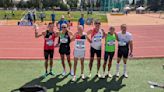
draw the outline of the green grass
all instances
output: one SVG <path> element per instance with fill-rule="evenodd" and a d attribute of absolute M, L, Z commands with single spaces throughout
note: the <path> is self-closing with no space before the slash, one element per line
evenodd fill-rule
<path fill-rule="evenodd" d="M 39 77 L 43 72 L 44 74 L 43 63 L 45 62 L 36 60 L 30 61 L 20 60 L 14 61 L 16 60 L 0 60 L 0 91 L 3 92 L 8 92 L 12 90 L 13 89 L 18 88 L 24 85 L 33 85 L 38 84 L 44 86 L 48 89 L 48 92 L 54 92 L 58 91 L 63 92 L 85 92 L 83 91 L 90 92 L 118 92 L 116 91 L 123 92 L 163 92 L 164 90 L 159 88 L 151 89 L 147 83 L 149 80 L 161 83 L 164 83 L 164 71 L 162 68 L 162 64 L 164 63 L 164 59 L 144 59 L 140 60 L 129 60 L 128 63 L 128 68 L 129 78 L 126 79 L 122 77 L 118 78 L 113 78 L 99 79 L 93 76 L 91 77 L 93 78 L 82 81 L 84 80 L 79 79 L 80 73 L 80 64 L 77 71 L 78 72 L 77 76 L 78 80 L 74 83 L 70 81 L 72 77 L 70 75 L 63 77 L 60 74 L 62 71 L 61 61 L 53 61 L 55 62 L 53 71 L 57 74 L 53 77 L 49 75 L 46 79 L 42 79 Z M 86 61 L 85 64 L 85 74 L 88 74 L 88 61 Z M 96 75 L 96 62 L 94 62 L 94 66 L 93 68 L 92 75 Z M 114 59 L 113 63 L 112 72 L 114 75 L 116 61 Z M 122 74 L 122 64 L 121 62 L 121 67 L 120 71 Z M 67 70 L 68 68 L 68 63 L 67 65 Z"/>
<path fill-rule="evenodd" d="M 2 20 L 4 18 L 5 12 L 8 16 L 9 14 L 9 20 L 20 20 L 23 16 L 25 13 L 28 13 L 21 10 L 15 11 L 14 12 L 15 16 L 13 18 L 11 12 L 12 11 L 7 10 L 9 11 L 0 10 L 0 20 Z M 85 18 L 91 17 L 95 19 L 99 19 L 103 22 L 107 22 L 107 19 L 106 14 L 105 14 L 101 12 L 96 11 L 98 12 L 93 12 L 93 15 L 91 15 L 87 16 L 87 12 L 84 12 L 85 16 Z M 80 11 L 72 11 L 71 14 L 72 18 L 71 19 L 72 21 L 76 21 L 80 18 L 81 14 Z M 66 11 L 55 11 L 57 22 L 61 17 L 61 15 L 65 15 L 66 19 L 68 19 L 68 16 Z M 53 11 L 45 11 L 46 16 L 45 20 L 50 21 L 51 20 L 50 16 L 52 12 Z M 39 12 L 37 12 L 37 15 L 39 15 Z M 40 19 L 38 18 L 37 18 L 38 20 Z"/>

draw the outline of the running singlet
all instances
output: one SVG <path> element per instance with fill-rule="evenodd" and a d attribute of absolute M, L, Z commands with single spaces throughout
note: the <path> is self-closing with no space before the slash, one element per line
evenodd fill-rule
<path fill-rule="evenodd" d="M 68 32 L 67 32 L 64 34 L 63 35 L 61 31 L 60 36 L 59 42 L 61 47 L 65 46 L 65 45 L 69 46 L 70 42 L 70 38 L 68 34 Z"/>
<path fill-rule="evenodd" d="M 86 37 L 86 33 L 82 33 L 84 34 L 82 36 L 78 35 L 76 35 L 75 42 L 75 50 L 85 51 L 85 47 Z"/>
<path fill-rule="evenodd" d="M 101 43 L 102 45 L 101 41 L 103 37 L 103 34 L 102 29 L 98 29 L 100 30 L 98 32 L 94 31 L 96 30 L 94 29 L 91 35 L 91 41 L 92 39 L 91 47 L 92 47 L 97 50 L 101 50 Z"/>
<path fill-rule="evenodd" d="M 44 38 L 44 50 L 54 50 L 54 45 L 55 37 L 55 33 L 53 32 L 49 32 L 47 29 L 46 34 L 46 36 Z"/>
<path fill-rule="evenodd" d="M 116 38 L 115 34 L 111 35 L 112 34 L 108 33 L 106 38 L 105 45 L 105 51 L 110 52 L 114 52 L 115 50 L 115 42 Z"/>
<path fill-rule="evenodd" d="M 118 45 L 121 46 L 128 46 L 130 40 L 131 41 L 132 40 L 132 36 L 131 33 L 127 32 L 125 33 L 127 34 L 122 34 L 122 32 L 119 32 L 118 35 L 118 41 L 119 39 Z"/>

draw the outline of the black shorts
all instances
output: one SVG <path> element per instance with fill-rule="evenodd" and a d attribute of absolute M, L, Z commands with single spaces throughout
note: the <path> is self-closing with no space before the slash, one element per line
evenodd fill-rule
<path fill-rule="evenodd" d="M 97 57 L 101 57 L 101 50 L 97 50 L 92 47 L 90 49 L 90 57 L 94 57 L 94 56 L 96 52 Z"/>
<path fill-rule="evenodd" d="M 45 60 L 48 60 L 49 56 L 51 60 L 52 58 L 53 60 L 54 50 L 44 50 L 44 54 Z"/>
<path fill-rule="evenodd" d="M 125 47 L 119 46 L 118 49 L 118 54 L 117 52 L 118 58 L 122 58 L 122 57 L 126 59 L 128 58 L 129 53 L 129 49 L 126 45 Z"/>
<path fill-rule="evenodd" d="M 59 49 L 59 53 L 62 55 L 70 55 L 70 46 L 61 46 Z"/>
<path fill-rule="evenodd" d="M 107 52 L 105 51 L 104 57 L 104 61 L 107 61 L 108 59 L 109 56 L 109 59 L 111 62 L 114 56 L 115 52 Z"/>

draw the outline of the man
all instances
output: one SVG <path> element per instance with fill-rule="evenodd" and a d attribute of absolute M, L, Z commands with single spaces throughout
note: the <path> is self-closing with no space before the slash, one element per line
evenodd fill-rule
<path fill-rule="evenodd" d="M 114 27 L 110 27 L 109 30 L 109 31 L 105 36 L 105 52 L 104 57 L 103 72 L 103 76 L 101 77 L 105 78 L 106 77 L 105 70 L 108 58 L 109 58 L 108 69 L 108 77 L 110 77 L 111 79 L 112 75 L 110 72 L 110 69 L 112 65 L 112 61 L 115 53 L 115 43 L 117 36 L 115 33 L 115 28 Z"/>
<path fill-rule="evenodd" d="M 100 77 L 101 77 L 100 73 L 99 72 L 100 67 L 101 63 L 100 65 L 101 57 L 101 48 L 102 42 L 101 42 L 105 34 L 103 29 L 100 28 L 101 23 L 100 22 L 99 20 L 96 20 L 94 24 L 95 24 L 95 28 L 93 28 L 93 29 L 88 31 L 87 33 L 88 35 L 91 34 L 91 42 L 90 57 L 90 61 L 89 66 L 90 72 L 88 77 L 91 77 L 91 72 L 94 59 L 94 56 L 96 53 L 97 57 L 97 76 Z"/>
<path fill-rule="evenodd" d="M 68 24 L 68 23 L 65 19 L 65 18 L 63 14 L 60 21 L 58 21 L 57 26 L 60 32 L 61 30 L 62 32 L 62 24 Z"/>
<path fill-rule="evenodd" d="M 55 23 L 55 19 L 56 15 L 55 16 L 54 10 L 51 15 L 51 19 L 52 23 Z"/>
<path fill-rule="evenodd" d="M 116 76 L 119 77 L 119 64 L 121 60 L 122 56 L 123 58 L 124 65 L 124 69 L 123 73 L 124 77 L 128 78 L 127 70 L 126 69 L 128 56 L 133 56 L 133 45 L 132 34 L 128 32 L 127 33 L 127 28 L 126 24 L 122 24 L 121 27 L 121 32 L 118 32 L 118 52 L 117 56 L 118 54 L 116 69 Z M 130 52 L 129 54 L 129 50 L 130 48 Z"/>
<path fill-rule="evenodd" d="M 81 17 L 78 21 L 78 25 L 82 25 L 84 29 L 85 20 L 84 17 L 84 14 L 81 14 Z"/>
<path fill-rule="evenodd" d="M 58 37 L 58 34 L 53 31 L 54 27 L 53 23 L 49 23 L 48 25 L 48 29 L 44 32 L 42 34 L 38 34 L 37 30 L 37 26 L 33 26 L 35 27 L 35 38 L 38 38 L 42 36 L 44 37 L 44 50 L 45 64 L 45 74 L 42 76 L 44 77 L 48 76 L 50 73 L 50 75 L 54 75 L 53 71 L 52 70 L 53 66 L 53 62 L 54 48 L 54 42 L 56 37 Z M 50 57 L 50 64 L 49 62 L 50 66 L 50 71 L 48 74 L 48 60 Z"/>
<path fill-rule="evenodd" d="M 84 26 L 80 25 L 78 27 L 78 32 L 75 33 L 72 39 L 72 41 L 75 41 L 74 52 L 74 75 L 72 79 L 72 81 L 76 81 L 76 69 L 78 61 L 79 58 L 81 62 L 81 78 L 84 79 L 85 79 L 84 72 L 83 73 L 84 69 L 84 61 L 85 57 L 86 45 L 86 41 L 87 39 L 90 43 L 91 41 L 88 37 L 84 31 L 83 27 Z"/>

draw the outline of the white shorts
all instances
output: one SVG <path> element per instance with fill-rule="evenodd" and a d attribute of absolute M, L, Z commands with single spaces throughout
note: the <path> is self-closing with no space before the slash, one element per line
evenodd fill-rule
<path fill-rule="evenodd" d="M 77 58 L 84 58 L 85 56 L 85 51 L 75 50 L 74 51 L 74 57 Z"/>

